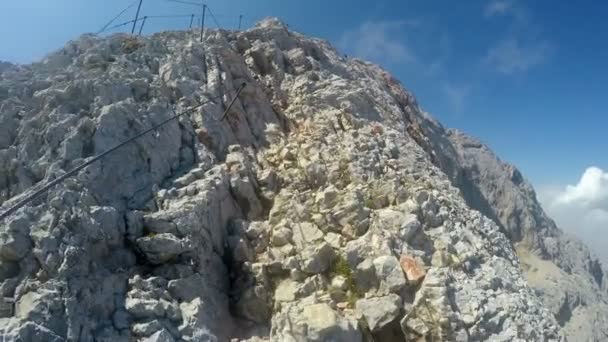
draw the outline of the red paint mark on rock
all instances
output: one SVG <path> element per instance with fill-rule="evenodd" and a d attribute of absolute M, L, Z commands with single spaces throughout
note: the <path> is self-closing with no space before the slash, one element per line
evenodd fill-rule
<path fill-rule="evenodd" d="M 424 278 L 426 274 L 424 267 L 417 262 L 414 258 L 410 256 L 402 255 L 400 259 L 400 264 L 404 272 L 409 283 L 416 285 L 420 283 Z"/>

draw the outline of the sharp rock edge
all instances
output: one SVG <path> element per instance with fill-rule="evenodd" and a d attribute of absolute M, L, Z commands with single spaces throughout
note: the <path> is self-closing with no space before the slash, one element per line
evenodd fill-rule
<path fill-rule="evenodd" d="M 9 207 L 37 184 L 57 177 L 82 161 L 187 108 L 217 95 L 221 98 L 122 149 L 86 169 L 3 222 L 0 233 L 0 335 L 4 341 L 239 341 L 330 341 L 477 340 L 516 341 L 604 340 L 608 330 L 604 269 L 583 245 L 564 236 L 542 211 L 529 184 L 515 168 L 501 162 L 487 147 L 462 133 L 446 129 L 419 108 L 414 97 L 383 69 L 363 61 L 343 58 L 329 43 L 293 32 L 277 19 L 266 19 L 248 31 L 209 31 L 202 45 L 195 31 L 163 32 L 145 38 L 119 34 L 102 39 L 88 34 L 32 65 L 0 64 L 0 202 Z M 245 81 L 248 85 L 223 121 L 216 121 L 232 98 L 230 91 Z"/>

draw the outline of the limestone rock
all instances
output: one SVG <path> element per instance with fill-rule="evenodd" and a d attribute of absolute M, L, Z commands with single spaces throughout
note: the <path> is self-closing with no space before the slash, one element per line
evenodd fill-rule
<path fill-rule="evenodd" d="M 297 283 L 289 279 L 288 279 L 281 282 L 277 287 L 275 291 L 275 301 L 281 302 L 285 302 L 294 301 L 296 298 L 296 293 L 298 289 L 297 287 Z"/>
<path fill-rule="evenodd" d="M 142 342 L 174 342 L 175 340 L 171 334 L 165 329 L 161 329 L 163 330 L 158 331 L 152 335 L 142 340 Z"/>
<path fill-rule="evenodd" d="M 303 272 L 314 274 L 325 272 L 327 270 L 328 270 L 334 259 L 335 253 L 330 245 L 323 241 L 320 245 L 316 246 L 312 246 L 308 247 L 301 252 L 301 268 Z"/>
<path fill-rule="evenodd" d="M 379 281 L 379 287 L 381 291 L 385 291 L 395 293 L 399 292 L 406 284 L 406 281 L 401 267 L 398 261 L 394 256 L 381 256 L 373 260 L 375 271 Z"/>
<path fill-rule="evenodd" d="M 357 287 L 363 291 L 367 291 L 373 288 L 377 287 L 379 282 L 376 274 L 376 270 L 373 261 L 370 259 L 366 259 L 358 265 L 355 271 L 354 276 L 355 282 Z"/>
<path fill-rule="evenodd" d="M 300 341 L 351 341 L 355 342 L 363 340 L 361 334 L 357 329 L 356 323 L 341 316 L 336 312 L 327 304 L 297 304 L 284 309 L 274 320 L 273 329 L 271 333 L 271 340 L 276 341 L 283 341 L 287 340 Z"/>
<path fill-rule="evenodd" d="M 323 233 L 315 224 L 308 222 L 302 222 L 294 225 L 293 230 L 293 238 L 295 245 L 298 249 L 302 249 L 307 246 L 312 245 L 319 240 L 323 239 Z"/>
<path fill-rule="evenodd" d="M 381 230 L 389 230 L 398 232 L 405 241 L 410 241 L 421 228 L 421 224 L 415 214 L 406 214 L 401 211 L 389 208 L 375 211 L 377 218 L 374 224 Z"/>
<path fill-rule="evenodd" d="M 6 233 L 2 232 L 4 233 L 0 233 L 0 256 L 3 260 L 12 261 L 18 261 L 24 257 L 28 253 L 30 249 L 31 243 L 30 239 L 25 235 L 18 233 Z"/>
<path fill-rule="evenodd" d="M 193 300 L 199 296 L 206 291 L 209 291 L 204 287 L 208 286 L 205 282 L 204 278 L 199 274 L 193 274 L 187 277 L 178 279 L 170 280 L 167 285 L 167 289 L 171 296 L 180 302 L 189 302 Z"/>
<path fill-rule="evenodd" d="M 168 261 L 190 250 L 188 242 L 181 239 L 179 239 L 172 234 L 168 233 L 163 233 L 137 239 L 137 244 L 150 262 L 158 264 Z"/>
<path fill-rule="evenodd" d="M 348 282 L 348 278 L 347 280 L 344 276 L 338 275 L 331 280 L 331 286 L 336 289 L 343 290 L 347 290 L 349 285 Z"/>
<path fill-rule="evenodd" d="M 132 315 L 137 318 L 163 317 L 165 312 L 161 302 L 153 299 L 127 298 L 126 303 L 126 308 L 128 312 Z"/>
<path fill-rule="evenodd" d="M 334 232 L 330 232 L 326 234 L 324 238 L 326 242 L 327 242 L 335 249 L 341 249 L 344 242 L 344 238 L 339 234 L 333 233 Z"/>
<path fill-rule="evenodd" d="M 313 341 L 321 341 L 331 339 L 338 341 L 357 341 L 358 333 L 350 322 L 344 322 L 330 307 L 325 304 L 315 304 L 313 305 L 305 306 L 302 311 L 302 317 L 308 328 L 309 338 Z"/>
<path fill-rule="evenodd" d="M 372 332 L 377 332 L 396 319 L 401 311 L 402 305 L 402 300 L 397 294 L 390 294 L 382 297 L 376 297 L 361 299 L 357 300 L 356 305 L 357 310 L 365 319 L 369 327 Z"/>
<path fill-rule="evenodd" d="M 272 236 L 272 244 L 277 247 L 281 247 L 291 242 L 292 236 L 292 232 L 290 229 L 283 227 L 284 228 L 276 229 L 274 230 Z"/>
<path fill-rule="evenodd" d="M 164 329 L 162 323 L 158 320 L 147 321 L 149 322 L 137 323 L 131 327 L 131 331 L 137 336 L 149 336 Z"/>

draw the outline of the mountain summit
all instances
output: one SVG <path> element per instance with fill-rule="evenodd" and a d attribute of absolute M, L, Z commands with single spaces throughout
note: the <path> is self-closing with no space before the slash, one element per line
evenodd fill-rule
<path fill-rule="evenodd" d="M 0 66 L 0 202 L 5 210 L 42 185 L 101 153 L 176 114 L 192 111 L 110 154 L 0 222 L 0 335 L 4 341 L 451 341 L 599 341 L 608 338 L 606 271 L 582 244 L 564 235 L 544 213 L 531 186 L 517 169 L 499 160 L 487 146 L 459 131 L 447 129 L 422 110 L 411 93 L 386 71 L 362 60 L 345 58 L 327 42 L 293 32 L 277 19 L 266 19 L 248 31 L 207 30 L 202 44 L 196 31 L 161 32 L 145 38 L 120 33 L 106 38 L 85 35 L 36 64 Z M 246 86 L 235 101 L 236 91 L 243 82 Z"/>

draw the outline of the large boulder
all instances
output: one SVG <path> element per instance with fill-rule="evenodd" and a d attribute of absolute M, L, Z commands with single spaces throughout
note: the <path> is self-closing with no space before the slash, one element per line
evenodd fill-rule
<path fill-rule="evenodd" d="M 406 280 L 398 260 L 394 256 L 384 255 L 373 260 L 376 275 L 379 281 L 379 291 L 385 293 L 398 293 L 406 284 Z"/>
<path fill-rule="evenodd" d="M 397 294 L 390 294 L 386 296 L 366 298 L 357 300 L 356 304 L 356 308 L 359 314 L 364 317 L 370 330 L 375 333 L 381 331 L 386 326 L 397 319 L 402 309 L 402 300 Z"/>
<path fill-rule="evenodd" d="M 177 238 L 176 236 L 170 233 L 162 233 L 148 236 L 137 239 L 137 244 L 146 257 L 151 263 L 160 264 L 168 261 L 192 249 L 187 240 Z"/>

